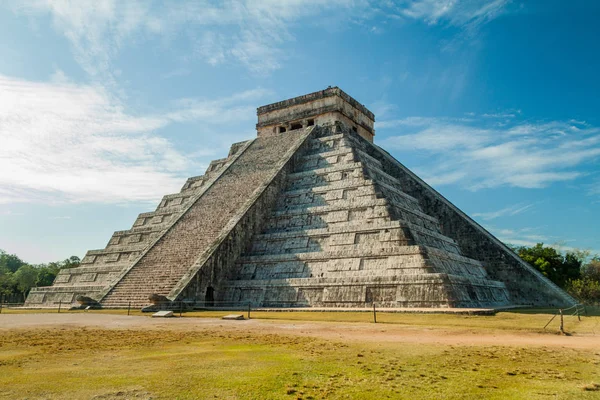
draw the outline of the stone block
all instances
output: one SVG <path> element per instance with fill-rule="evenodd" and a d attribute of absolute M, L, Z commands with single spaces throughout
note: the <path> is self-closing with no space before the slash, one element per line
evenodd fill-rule
<path fill-rule="evenodd" d="M 354 303 L 360 303 L 364 304 L 365 302 L 366 291 L 364 286 L 330 286 L 324 288 L 323 293 L 323 303 L 345 303 L 349 302 Z"/>
<path fill-rule="evenodd" d="M 33 304 L 39 304 L 44 303 L 46 293 L 40 293 L 32 292 L 28 295 L 27 300 L 27 302 Z"/>
<path fill-rule="evenodd" d="M 245 319 L 243 315 L 241 314 L 229 314 L 224 316 L 220 319 L 227 320 L 243 320 Z"/>
<path fill-rule="evenodd" d="M 70 281 L 71 277 L 71 275 L 67 273 L 61 273 L 57 275 L 54 281 L 55 284 L 62 284 L 67 283 Z"/>
<path fill-rule="evenodd" d="M 153 314 L 152 313 L 152 318 L 167 318 L 174 317 L 173 311 L 163 310 L 164 311 L 159 311 Z"/>

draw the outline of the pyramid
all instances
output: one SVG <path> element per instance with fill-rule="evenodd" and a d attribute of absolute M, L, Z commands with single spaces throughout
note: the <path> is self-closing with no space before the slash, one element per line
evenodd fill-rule
<path fill-rule="evenodd" d="M 74 302 L 79 295 L 91 297 L 107 308 L 140 307 L 149 304 L 149 296 L 156 294 L 197 305 L 244 304 L 266 307 L 363 307 L 376 303 L 380 307 L 503 307 L 519 305 L 566 306 L 576 301 L 524 261 L 502 243 L 381 148 L 374 144 L 374 114 L 337 87 L 335 87 L 258 108 L 257 138 L 232 145 L 227 158 L 212 161 L 205 174 L 188 179 L 179 193 L 164 196 L 156 211 L 140 214 L 129 230 L 115 232 L 104 249 L 88 251 L 79 267 L 60 271 L 52 286 L 33 289 L 25 302 L 32 307 Z"/>

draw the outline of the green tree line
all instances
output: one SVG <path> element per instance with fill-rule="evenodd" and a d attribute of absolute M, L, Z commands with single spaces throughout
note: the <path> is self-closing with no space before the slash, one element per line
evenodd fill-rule
<path fill-rule="evenodd" d="M 539 243 L 531 247 L 524 246 L 518 247 L 513 247 L 513 250 L 524 260 L 560 287 L 583 303 L 592 304 L 600 304 L 600 256 L 596 255 L 592 256 L 589 251 L 575 250 L 563 253 L 552 247 L 546 246 L 542 243 Z"/>
<path fill-rule="evenodd" d="M 25 262 L 16 255 L 7 253 L 0 249 L 0 298 L 25 300 L 31 288 L 42 286 L 51 286 L 60 269 L 77 267 L 80 263 L 79 257 L 73 256 L 62 261 L 52 262 L 45 264 L 30 264 Z"/>

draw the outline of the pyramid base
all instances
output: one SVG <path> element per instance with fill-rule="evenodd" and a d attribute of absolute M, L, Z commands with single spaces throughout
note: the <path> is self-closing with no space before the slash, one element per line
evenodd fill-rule
<path fill-rule="evenodd" d="M 471 279 L 445 274 L 423 274 L 419 275 L 390 277 L 386 279 L 351 279 L 339 280 L 322 278 L 273 280 L 269 281 L 229 281 L 223 289 L 222 301 L 234 303 L 249 304 L 255 307 L 318 307 L 355 308 L 368 307 L 375 303 L 378 307 L 393 308 L 452 308 L 457 307 L 476 308 L 505 307 L 510 305 L 503 283 L 487 280 Z"/>

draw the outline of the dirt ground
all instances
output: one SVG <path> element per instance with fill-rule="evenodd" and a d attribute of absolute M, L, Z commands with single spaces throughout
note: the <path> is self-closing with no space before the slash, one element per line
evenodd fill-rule
<path fill-rule="evenodd" d="M 507 332 L 494 330 L 487 332 L 475 329 L 457 328 L 430 328 L 394 325 L 388 324 L 290 321 L 256 320 L 231 321 L 209 318 L 182 318 L 154 319 L 149 317 L 102 314 L 66 314 L 0 314 L 0 336 L 3 331 L 18 330 L 81 328 L 148 330 L 188 331 L 217 330 L 235 333 L 264 333 L 354 342 L 373 343 L 396 342 L 422 344 L 436 344 L 470 346 L 502 345 L 507 346 L 533 346 L 596 350 L 600 348 L 600 336 L 596 335 L 563 336 L 552 333 L 540 333 L 511 331 Z"/>

